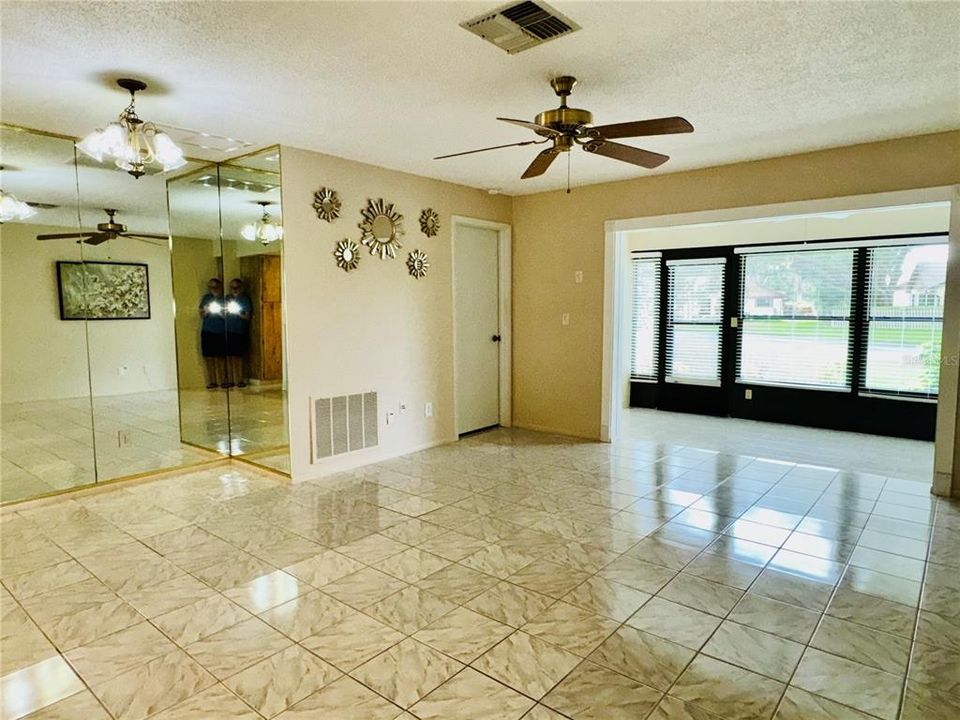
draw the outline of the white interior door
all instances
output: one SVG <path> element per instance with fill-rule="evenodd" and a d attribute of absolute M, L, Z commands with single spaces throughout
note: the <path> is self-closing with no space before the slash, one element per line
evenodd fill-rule
<path fill-rule="evenodd" d="M 455 320 L 457 430 L 459 434 L 499 424 L 500 412 L 499 402 L 500 348 L 499 307 L 499 235 L 496 230 L 458 225 L 454 235 L 454 300 Z"/>

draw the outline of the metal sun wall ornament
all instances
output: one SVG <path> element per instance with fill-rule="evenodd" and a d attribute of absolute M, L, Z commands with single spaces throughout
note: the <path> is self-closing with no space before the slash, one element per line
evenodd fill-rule
<path fill-rule="evenodd" d="M 409 253 L 408 258 L 406 262 L 410 275 L 417 279 L 425 277 L 426 273 L 430 266 L 427 255 L 418 249 Z"/>
<path fill-rule="evenodd" d="M 404 233 L 402 225 L 403 216 L 395 210 L 392 203 L 386 203 L 382 198 L 376 201 L 368 200 L 368 206 L 361 211 L 363 219 L 359 226 L 362 232 L 360 243 L 369 248 L 370 255 L 379 255 L 381 259 L 394 258 L 401 247 L 400 238 Z"/>
<path fill-rule="evenodd" d="M 341 208 L 341 201 L 336 191 L 325 187 L 323 187 L 314 193 L 314 199 L 313 206 L 316 211 L 318 218 L 331 222 L 339 217 Z"/>
<path fill-rule="evenodd" d="M 438 233 L 440 224 L 439 220 L 439 216 L 437 212 L 431 208 L 427 208 L 422 211 L 419 219 L 421 230 L 426 237 L 435 237 Z"/>
<path fill-rule="evenodd" d="M 336 244 L 334 254 L 337 266 L 347 272 L 357 269 L 360 257 L 358 244 L 348 239 L 344 239 Z"/>

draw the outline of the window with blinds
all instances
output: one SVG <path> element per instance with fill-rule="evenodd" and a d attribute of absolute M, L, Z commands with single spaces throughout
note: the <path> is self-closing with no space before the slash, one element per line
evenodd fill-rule
<path fill-rule="evenodd" d="M 660 253 L 633 253 L 631 258 L 632 290 L 631 335 L 631 379 L 641 381 L 656 381 L 658 376 L 659 352 L 660 286 Z"/>
<path fill-rule="evenodd" d="M 867 291 L 864 336 L 865 350 L 862 383 L 862 392 L 934 398 L 938 392 L 947 254 L 948 248 L 945 243 L 872 247 L 867 249 Z"/>
<path fill-rule="evenodd" d="M 665 381 L 670 382 L 709 385 L 720 385 L 725 258 L 702 258 L 693 260 L 667 260 L 667 314 L 665 352 Z"/>
<path fill-rule="evenodd" d="M 850 389 L 852 379 L 852 293 L 854 281 L 854 248 L 748 253 L 741 255 L 740 317 L 736 375 L 738 382 L 831 389 Z"/>

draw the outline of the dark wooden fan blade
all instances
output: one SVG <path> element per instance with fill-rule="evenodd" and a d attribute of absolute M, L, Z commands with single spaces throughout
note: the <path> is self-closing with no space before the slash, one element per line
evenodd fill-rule
<path fill-rule="evenodd" d="M 162 242 L 157 242 L 154 240 L 168 240 L 168 236 L 163 236 L 147 234 L 133 234 L 127 233 L 125 234 L 121 234 L 122 237 L 133 239 L 150 244 L 161 247 L 167 243 Z"/>
<path fill-rule="evenodd" d="M 556 149 L 551 147 L 540 152 L 521 176 L 523 180 L 542 175 L 547 170 L 559 153 Z"/>
<path fill-rule="evenodd" d="M 601 140 L 588 143 L 583 146 L 585 151 L 595 154 L 601 155 L 650 169 L 658 167 L 668 160 L 669 156 L 617 143 Z"/>
<path fill-rule="evenodd" d="M 138 232 L 132 233 L 128 232 L 126 233 L 119 233 L 120 236 L 127 237 L 145 238 L 154 239 L 166 240 L 170 237 L 167 235 L 160 234 L 142 233 Z"/>
<path fill-rule="evenodd" d="M 693 126 L 685 118 L 675 116 L 669 117 L 629 122 L 593 127 L 591 131 L 598 133 L 601 137 L 609 139 L 683 133 L 689 133 L 694 131 Z"/>
<path fill-rule="evenodd" d="M 108 235 L 104 234 L 97 234 L 90 237 L 89 239 L 83 240 L 84 243 L 93 246 L 101 244 L 105 242 L 110 239 Z"/>
<path fill-rule="evenodd" d="M 48 240 L 59 239 L 92 237 L 96 233 L 57 233 L 53 234 L 43 234 L 35 236 L 37 240 Z"/>
<path fill-rule="evenodd" d="M 497 119 L 501 121 L 517 125 L 531 129 L 536 132 L 550 136 L 555 136 L 561 134 L 556 131 L 546 126 L 522 120 L 499 117 Z"/>
<path fill-rule="evenodd" d="M 540 143 L 545 141 L 530 140 L 522 142 L 487 147 L 474 150 L 438 156 L 433 158 L 435 160 L 443 159 L 488 151 L 498 149 L 510 147 L 523 146 Z"/>

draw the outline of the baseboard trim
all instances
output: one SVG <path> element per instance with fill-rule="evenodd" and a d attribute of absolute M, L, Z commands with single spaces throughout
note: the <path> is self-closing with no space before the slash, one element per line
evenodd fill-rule
<path fill-rule="evenodd" d="M 952 474 L 947 472 L 934 472 L 933 482 L 931 490 L 932 494 L 942 497 L 953 497 L 953 481 Z"/>
<path fill-rule="evenodd" d="M 515 428 L 550 434 L 601 442 L 599 435 L 590 435 L 580 433 L 567 429 L 545 426 L 529 423 L 518 422 L 514 421 L 513 426 Z"/>
<path fill-rule="evenodd" d="M 322 462 L 311 465 L 311 471 L 306 474 L 294 476 L 293 481 L 298 482 L 320 480 L 335 474 L 349 471 L 412 454 L 424 450 L 458 441 L 457 437 L 450 439 L 442 438 L 384 454 L 378 453 L 372 453 L 366 456 L 358 456 L 351 458 L 344 456 L 323 459 L 327 461 L 334 459 L 342 459 L 346 461 L 342 463 L 330 463 L 328 467 L 321 467 Z"/>

